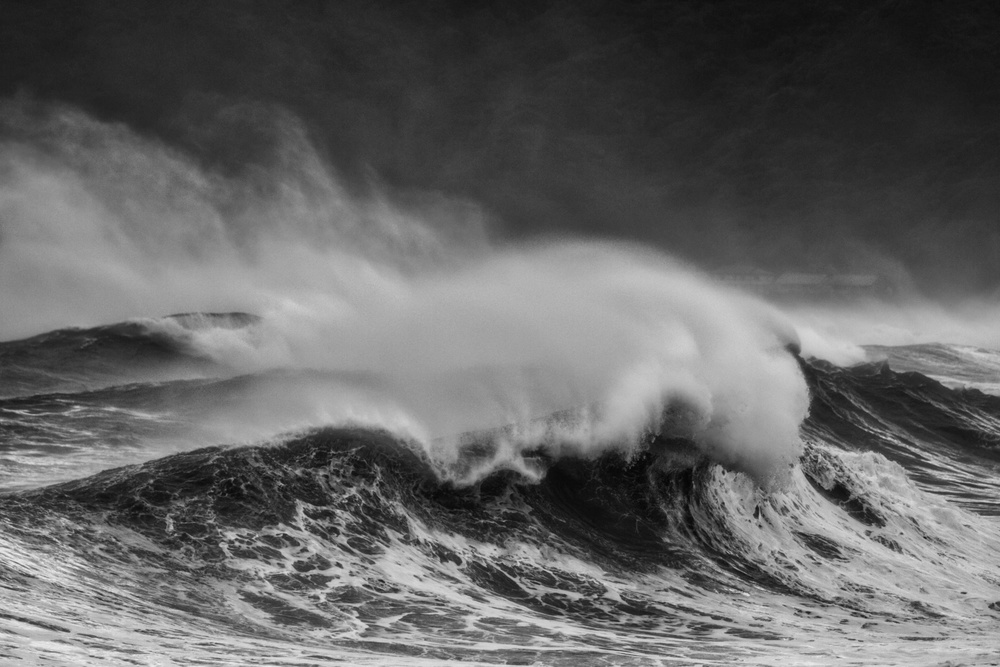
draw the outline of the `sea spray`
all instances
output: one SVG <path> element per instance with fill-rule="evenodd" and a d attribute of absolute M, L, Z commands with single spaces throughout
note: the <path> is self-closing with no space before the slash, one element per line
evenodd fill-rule
<path fill-rule="evenodd" d="M 624 244 L 567 240 L 516 244 L 486 243 L 479 231 L 485 216 L 463 204 L 402 208 L 385 195 L 351 196 L 317 155 L 294 119 L 275 119 L 285 130 L 272 162 L 237 175 L 217 173 L 156 142 L 68 109 L 46 109 L 36 115 L 9 103 L 0 195 L 3 243 L 0 247 L 0 284 L 11 313 L 7 328 L 66 326 L 176 312 L 248 310 L 263 317 L 247 327 L 181 327 L 184 340 L 237 373 L 264 373 L 277 369 L 334 373 L 335 381 L 310 380 L 290 392 L 287 383 L 260 382 L 244 407 L 226 406 L 227 417 L 245 428 L 249 420 L 265 438 L 280 430 L 334 423 L 358 423 L 395 429 L 420 442 L 445 467 L 457 460 L 457 437 L 466 432 L 527 423 L 561 411 L 601 405 L 539 439 L 523 428 L 503 445 L 505 464 L 543 445 L 555 454 L 597 455 L 611 448 L 637 449 L 673 404 L 690 405 L 699 416 L 694 441 L 716 460 L 749 473 L 763 483 L 795 462 L 801 449 L 797 429 L 809 405 L 805 384 L 786 346 L 795 342 L 791 327 L 764 304 L 722 289 L 666 254 Z M 180 327 L 176 318 L 159 327 Z"/>

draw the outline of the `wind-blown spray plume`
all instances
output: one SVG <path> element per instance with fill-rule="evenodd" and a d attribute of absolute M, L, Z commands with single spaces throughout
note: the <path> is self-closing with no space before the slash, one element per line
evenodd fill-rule
<path fill-rule="evenodd" d="M 521 458 L 527 450 L 593 455 L 614 447 L 636 450 L 647 435 L 661 429 L 664 412 L 682 405 L 694 440 L 714 458 L 765 481 L 797 459 L 801 447 L 797 430 L 808 409 L 807 390 L 795 361 L 784 348 L 795 340 L 791 328 L 764 305 L 722 290 L 666 256 L 631 246 L 567 241 L 495 248 L 486 243 L 481 214 L 468 205 L 443 202 L 405 212 L 385 197 L 350 197 L 315 153 L 295 120 L 278 118 L 282 141 L 272 164 L 232 177 L 204 170 L 178 152 L 66 109 L 48 110 L 38 119 L 14 104 L 5 109 L 10 138 L 4 143 L 0 205 L 3 221 L 0 272 L 8 335 L 181 311 L 250 310 L 265 317 L 249 329 L 204 329 L 188 333 L 200 350 L 241 373 L 283 368 L 328 374 L 280 401 L 263 381 L 250 411 L 265 435 L 275 429 L 348 422 L 382 426 L 414 438 L 444 467 L 456 463 L 462 433 L 520 424 L 496 437 L 501 445 L 483 470 L 505 465 L 527 471 Z M 544 418 L 568 411 L 573 417 L 556 422 Z"/>

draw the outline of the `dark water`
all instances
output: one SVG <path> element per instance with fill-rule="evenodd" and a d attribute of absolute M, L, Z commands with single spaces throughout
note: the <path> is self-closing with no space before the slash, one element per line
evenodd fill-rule
<path fill-rule="evenodd" d="M 804 453 L 785 483 L 765 491 L 748 476 L 716 465 L 670 414 L 633 450 L 577 459 L 541 445 L 529 455 L 532 476 L 501 468 L 462 485 L 447 481 L 419 444 L 388 431 L 352 426 L 305 428 L 252 444 L 228 445 L 218 424 L 250 419 L 262 386 L 290 400 L 332 377 L 300 370 L 236 374 L 192 344 L 192 331 L 253 327 L 256 318 L 238 315 L 184 315 L 157 322 L 139 321 L 85 330 L 64 330 L 0 345 L 0 591 L 0 661 L 12 664 L 434 664 L 446 660 L 507 664 L 1000 664 L 1000 398 L 973 388 L 995 382 L 996 352 L 941 345 L 878 349 L 884 360 L 843 369 L 818 360 L 798 360 L 812 397 L 809 416 L 801 427 Z M 466 436 L 455 465 L 473 467 L 500 446 L 497 430 Z"/>

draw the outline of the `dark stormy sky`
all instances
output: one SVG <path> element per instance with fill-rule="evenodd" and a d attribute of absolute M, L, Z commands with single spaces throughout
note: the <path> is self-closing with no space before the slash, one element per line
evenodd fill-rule
<path fill-rule="evenodd" d="M 952 2 L 919 0 L 562 2 L 190 1 L 7 2 L 0 3 L 0 96 L 69 104 L 179 148 L 209 169 L 238 174 L 274 158 L 275 114 L 290 114 L 304 122 L 312 142 L 346 182 L 360 191 L 375 179 L 400 198 L 430 191 L 470 199 L 490 211 L 498 238 L 562 235 L 628 239 L 651 244 L 711 269 L 742 263 L 770 269 L 877 271 L 929 294 L 995 294 L 1000 282 L 1000 4 L 989 0 Z M 21 131 L 0 122 L 4 133 Z"/>

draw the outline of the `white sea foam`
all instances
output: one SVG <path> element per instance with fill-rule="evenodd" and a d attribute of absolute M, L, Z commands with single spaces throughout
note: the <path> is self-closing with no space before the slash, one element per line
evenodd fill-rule
<path fill-rule="evenodd" d="M 1000 351 L 1000 310 L 995 299 L 965 298 L 946 305 L 917 297 L 897 301 L 872 300 L 846 304 L 797 304 L 784 307 L 784 311 L 794 323 L 802 341 L 804 355 L 823 358 L 843 366 L 867 360 L 862 345 L 879 345 L 892 346 L 934 343 L 958 344 Z"/>
<path fill-rule="evenodd" d="M 559 446 L 584 454 L 635 444 L 668 405 L 680 401 L 700 414 L 699 444 L 720 461 L 765 479 L 797 459 L 801 447 L 797 429 L 807 410 L 808 393 L 795 361 L 782 348 L 795 341 L 792 327 L 761 303 L 717 288 L 675 260 L 650 250 L 618 244 L 563 241 L 532 245 L 490 245 L 484 239 L 484 215 L 473 206 L 436 199 L 404 210 L 385 196 L 351 197 L 310 147 L 303 129 L 290 119 L 278 119 L 284 141 L 271 166 L 235 178 L 203 169 L 184 155 L 118 126 L 102 124 L 68 109 L 50 109 L 37 117 L 13 102 L 0 110 L 14 138 L 4 142 L 0 160 L 0 283 L 6 311 L 0 331 L 4 338 L 69 325 L 94 324 L 173 312 L 247 310 L 265 316 L 260 324 L 245 330 L 189 328 L 186 335 L 209 355 L 245 372 L 284 367 L 368 374 L 362 390 L 341 384 L 313 394 L 313 421 L 378 421 L 386 414 L 428 444 L 432 455 L 446 463 L 456 456 L 447 435 L 527 421 L 567 408 L 601 405 L 558 433 Z M 278 394 L 254 402 L 255 421 L 290 427 Z M 509 441 L 505 455 L 540 444 L 529 437 Z"/>

